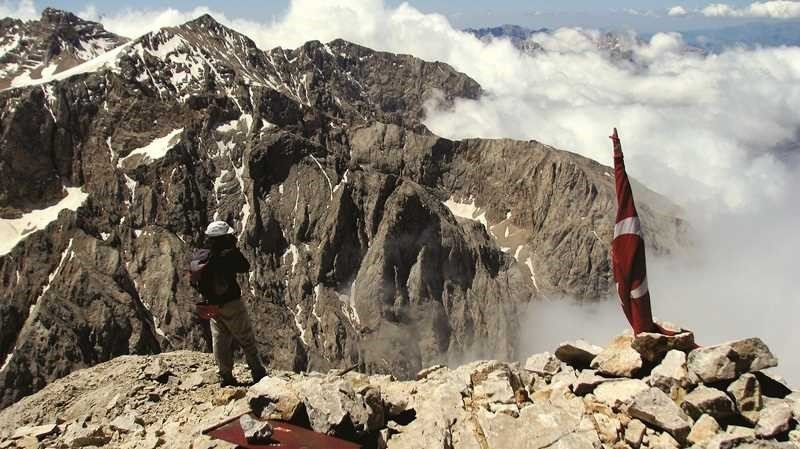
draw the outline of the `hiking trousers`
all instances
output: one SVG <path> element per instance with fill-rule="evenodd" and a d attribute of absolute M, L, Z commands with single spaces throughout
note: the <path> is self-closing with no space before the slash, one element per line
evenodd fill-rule
<path fill-rule="evenodd" d="M 238 299 L 220 306 L 220 314 L 210 320 L 214 356 L 218 365 L 219 375 L 224 378 L 231 378 L 234 361 L 233 354 L 233 341 L 237 341 L 244 351 L 246 359 L 254 379 L 262 377 L 265 373 L 258 351 L 256 339 L 247 310 L 242 300 Z"/>

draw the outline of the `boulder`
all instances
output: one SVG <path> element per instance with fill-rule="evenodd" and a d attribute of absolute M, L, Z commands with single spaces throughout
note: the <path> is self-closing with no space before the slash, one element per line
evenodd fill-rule
<path fill-rule="evenodd" d="M 626 379 L 602 383 L 595 388 L 594 395 L 597 400 L 614 408 L 619 408 L 629 403 L 636 396 L 642 392 L 646 391 L 650 388 L 644 381 L 637 379 Z"/>
<path fill-rule="evenodd" d="M 735 379 L 737 374 L 736 365 L 734 361 L 735 354 L 729 346 L 719 346 L 717 347 L 708 347 L 696 349 L 689 353 L 687 360 L 687 367 L 689 371 L 690 378 L 696 382 L 714 383 L 715 382 Z"/>
<path fill-rule="evenodd" d="M 777 365 L 777 360 L 766 345 L 758 338 L 749 338 L 714 346 L 695 349 L 688 355 L 688 368 L 691 376 L 695 377 L 704 383 L 711 383 L 735 379 L 738 375 L 770 368 Z"/>
<path fill-rule="evenodd" d="M 727 394 L 715 388 L 700 385 L 684 398 L 681 406 L 686 413 L 694 419 L 698 419 L 701 415 L 706 414 L 710 415 L 718 420 L 724 419 L 734 415 L 735 411 L 733 402 Z"/>
<path fill-rule="evenodd" d="M 239 418 L 239 423 L 242 429 L 244 436 L 248 443 L 257 444 L 261 444 L 270 443 L 272 440 L 273 428 L 269 422 L 256 419 L 249 414 L 245 414 Z"/>
<path fill-rule="evenodd" d="M 632 348 L 634 337 L 629 335 L 622 335 L 614 339 L 591 363 L 591 367 L 596 369 L 599 374 L 615 377 L 632 377 L 642 366 L 642 360 L 640 354 Z"/>
<path fill-rule="evenodd" d="M 537 374 L 547 376 L 552 376 L 559 372 L 561 365 L 561 361 L 548 351 L 543 353 L 537 354 L 531 356 L 526 360 L 525 369 Z"/>
<path fill-rule="evenodd" d="M 694 424 L 687 438 L 688 442 L 695 445 L 704 446 L 720 431 L 720 427 L 718 423 L 711 415 L 703 414 Z"/>
<path fill-rule="evenodd" d="M 680 442 L 685 441 L 690 431 L 690 423 L 688 418 L 678 406 L 662 391 L 652 387 L 637 394 L 634 398 L 628 409 L 629 415 L 655 427 L 668 432 Z"/>
<path fill-rule="evenodd" d="M 728 432 L 719 433 L 712 437 L 706 444 L 706 449 L 731 449 L 735 447 L 739 447 L 740 444 L 754 439 L 754 436 Z"/>
<path fill-rule="evenodd" d="M 746 373 L 741 376 L 729 385 L 726 391 L 733 399 L 738 413 L 747 421 L 751 424 L 755 424 L 758 420 L 760 412 L 763 406 L 763 401 L 759 382 L 754 374 Z"/>
<path fill-rule="evenodd" d="M 500 403 L 511 404 L 515 403 L 515 381 L 512 371 L 505 365 L 498 365 L 496 368 L 482 375 L 472 375 L 473 391 L 473 400 L 477 403 Z"/>
<path fill-rule="evenodd" d="M 147 366 L 143 369 L 142 374 L 148 379 L 156 381 L 161 383 L 165 383 L 168 379 L 171 373 L 169 369 L 165 366 L 159 358 L 155 358 L 149 362 Z"/>
<path fill-rule="evenodd" d="M 555 351 L 555 355 L 558 359 L 567 364 L 576 368 L 585 368 L 589 366 L 594 358 L 602 352 L 603 348 L 591 344 L 583 340 L 568 342 L 564 342 L 559 345 Z"/>
<path fill-rule="evenodd" d="M 571 388 L 576 395 L 583 396 L 594 391 L 597 386 L 603 383 L 611 381 L 618 381 L 618 379 L 609 378 L 597 375 L 595 370 L 587 369 L 580 372 L 576 379 L 573 383 Z"/>
<path fill-rule="evenodd" d="M 790 430 L 790 422 L 792 419 L 792 410 L 788 403 L 784 402 L 774 404 L 770 404 L 761 411 L 755 430 L 756 435 L 760 438 L 772 438 Z"/>
<path fill-rule="evenodd" d="M 688 352 L 695 348 L 694 334 L 688 331 L 684 331 L 671 336 L 655 333 L 640 333 L 635 336 L 632 346 L 641 356 L 642 360 L 646 363 L 650 364 L 659 363 L 669 351 L 676 350 L 683 352 Z"/>
<path fill-rule="evenodd" d="M 294 417 L 297 410 L 302 402 L 298 394 L 289 382 L 281 378 L 268 376 L 262 379 L 247 391 L 246 398 L 252 410 L 261 418 L 268 418 L 270 415 L 278 419 L 289 421 Z"/>
<path fill-rule="evenodd" d="M 625 442 L 629 445 L 634 449 L 637 449 L 641 446 L 644 435 L 645 435 L 646 427 L 640 420 L 636 419 L 632 419 L 627 425 L 625 431 L 624 438 Z"/>
<path fill-rule="evenodd" d="M 688 374 L 686 363 L 686 354 L 678 350 L 670 350 L 663 358 L 660 364 L 652 370 L 648 381 L 649 385 L 660 389 L 675 399 L 677 398 L 679 389 L 684 389 L 690 384 Z"/>

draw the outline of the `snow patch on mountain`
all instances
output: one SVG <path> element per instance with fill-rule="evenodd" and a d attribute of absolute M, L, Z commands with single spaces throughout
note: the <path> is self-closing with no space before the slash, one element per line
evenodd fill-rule
<path fill-rule="evenodd" d="M 56 220 L 60 212 L 65 209 L 74 211 L 84 203 L 89 194 L 82 191 L 81 187 L 69 187 L 65 189 L 67 194 L 64 198 L 54 205 L 46 208 L 32 211 L 23 215 L 22 217 L 14 219 L 0 219 L 0 255 L 8 254 L 15 246 L 33 232 L 43 229 L 50 223 Z"/>

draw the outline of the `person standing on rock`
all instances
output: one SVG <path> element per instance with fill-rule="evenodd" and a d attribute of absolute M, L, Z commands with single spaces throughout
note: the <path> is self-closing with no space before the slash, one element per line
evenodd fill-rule
<path fill-rule="evenodd" d="M 198 313 L 202 319 L 209 319 L 212 336 L 213 352 L 217 363 L 221 386 L 226 386 L 239 384 L 232 373 L 233 365 L 233 345 L 234 339 L 243 348 L 254 382 L 257 382 L 267 374 L 259 355 L 255 336 L 249 315 L 241 298 L 241 291 L 235 275 L 250 271 L 250 264 L 236 245 L 236 238 L 232 235 L 234 231 L 225 221 L 215 221 L 209 224 L 205 232 L 207 239 L 206 248 L 194 251 L 190 265 L 190 275 L 191 283 L 201 294 L 203 301 L 198 304 Z"/>

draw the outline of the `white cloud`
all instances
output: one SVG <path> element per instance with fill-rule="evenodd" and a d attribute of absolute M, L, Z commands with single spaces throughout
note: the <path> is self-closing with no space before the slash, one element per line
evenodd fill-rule
<path fill-rule="evenodd" d="M 37 11 L 33 0 L 25 0 L 11 1 L 5 0 L 0 3 L 0 18 L 5 17 L 11 17 L 24 20 L 30 20 L 38 18 Z"/>
<path fill-rule="evenodd" d="M 668 16 L 675 17 L 683 17 L 687 16 L 689 12 L 688 11 L 685 7 L 678 5 L 680 6 L 675 6 L 669 9 L 668 12 Z"/>
<path fill-rule="evenodd" d="M 796 1 L 782 0 L 772 0 L 770 1 L 753 3 L 745 8 L 737 8 L 724 3 L 718 3 L 712 4 L 704 8 L 702 12 L 705 16 L 712 17 L 729 17 L 762 18 L 787 19 L 800 18 L 800 2 Z"/>

